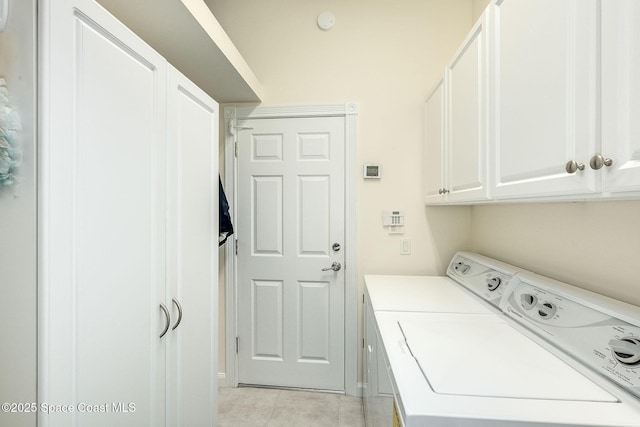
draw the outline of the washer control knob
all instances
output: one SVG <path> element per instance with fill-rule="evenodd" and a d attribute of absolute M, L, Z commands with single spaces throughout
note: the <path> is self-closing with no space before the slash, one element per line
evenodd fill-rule
<path fill-rule="evenodd" d="M 553 317 L 557 309 L 557 307 L 553 304 L 549 302 L 546 302 L 538 306 L 538 313 L 540 317 L 545 319 Z"/>
<path fill-rule="evenodd" d="M 460 261 L 456 263 L 455 263 L 453 269 L 458 273 L 463 275 L 467 273 L 469 271 L 470 267 L 469 265 L 465 264 L 461 261 Z"/>
<path fill-rule="evenodd" d="M 499 277 L 497 277 L 493 276 L 495 277 L 490 277 L 486 279 L 488 289 L 491 291 L 495 291 L 502 283 L 502 279 Z"/>
<path fill-rule="evenodd" d="M 614 358 L 618 361 L 626 365 L 635 365 L 640 364 L 640 339 L 636 337 L 628 337 L 620 339 L 613 339 L 609 341 L 609 345 L 611 348 Z"/>
<path fill-rule="evenodd" d="M 536 306 L 537 302 L 538 301 L 536 296 L 529 294 L 525 294 L 521 295 L 521 304 L 524 310 L 531 310 L 532 308 Z"/>

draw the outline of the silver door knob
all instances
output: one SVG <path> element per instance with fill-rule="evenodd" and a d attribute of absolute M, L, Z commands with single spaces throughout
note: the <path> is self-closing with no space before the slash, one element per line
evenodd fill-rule
<path fill-rule="evenodd" d="M 590 163 L 590 167 L 594 170 L 598 170 L 605 166 L 609 167 L 613 164 L 613 160 L 610 158 L 606 158 L 604 157 L 600 154 L 596 154 L 591 158 Z"/>
<path fill-rule="evenodd" d="M 331 266 L 331 267 L 324 268 L 320 271 L 330 271 L 328 270 L 339 271 L 341 268 L 341 264 L 338 262 L 333 262 Z"/>
<path fill-rule="evenodd" d="M 574 160 L 572 160 L 566 163 L 565 169 L 567 173 L 572 174 L 578 171 L 579 170 L 581 171 L 585 169 L 585 165 Z"/>

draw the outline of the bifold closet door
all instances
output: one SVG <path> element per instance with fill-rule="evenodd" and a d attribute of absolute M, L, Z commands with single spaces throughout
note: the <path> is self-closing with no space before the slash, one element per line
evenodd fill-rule
<path fill-rule="evenodd" d="M 168 425 L 183 426 L 215 426 L 217 405 L 217 294 L 218 166 L 218 119 L 219 109 L 217 103 L 174 68 L 168 66 L 168 102 L 167 115 L 169 148 L 168 164 L 168 232 L 167 236 L 168 260 L 168 281 L 167 304 L 171 304 L 172 327 L 167 335 L 169 340 L 168 367 Z"/>
<path fill-rule="evenodd" d="M 39 403 L 67 405 L 50 413 L 39 412 L 39 426 L 159 426 L 165 424 L 165 339 L 158 338 L 166 320 L 158 304 L 165 300 L 166 88 L 166 61 L 92 0 L 59 0 L 54 2 L 42 2 L 42 102 L 41 117 L 40 256 Z"/>

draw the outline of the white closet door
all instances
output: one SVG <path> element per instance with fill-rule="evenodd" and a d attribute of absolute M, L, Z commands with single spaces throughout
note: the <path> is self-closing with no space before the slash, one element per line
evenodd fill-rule
<path fill-rule="evenodd" d="M 170 346 L 168 369 L 168 426 L 215 426 L 217 405 L 217 291 L 218 177 L 218 106 L 216 102 L 170 65 L 168 71 L 168 136 L 169 140 L 168 177 L 169 216 L 167 229 L 168 261 L 168 284 L 167 305 L 171 305 L 172 327 L 169 334 Z M 178 303 L 181 307 L 182 317 L 178 325 Z"/>
<path fill-rule="evenodd" d="M 70 405 L 72 412 L 39 413 L 39 426 L 159 426 L 165 423 L 165 339 L 158 338 L 166 322 L 158 303 L 165 301 L 165 145 L 166 61 L 94 2 L 87 0 L 60 0 L 55 2 L 42 2 L 43 32 L 42 128 L 40 226 L 41 257 L 40 286 L 39 401 L 44 404 Z"/>

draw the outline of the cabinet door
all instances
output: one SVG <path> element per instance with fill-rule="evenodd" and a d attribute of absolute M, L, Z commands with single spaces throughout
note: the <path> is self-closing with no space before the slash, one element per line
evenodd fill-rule
<path fill-rule="evenodd" d="M 158 338 L 166 322 L 158 303 L 165 301 L 165 121 L 166 61 L 94 2 L 86 0 L 61 0 L 56 2 L 42 2 L 41 125 L 39 236 L 40 255 L 39 294 L 39 403 L 66 405 L 72 412 L 39 412 L 39 425 L 54 426 L 86 425 L 97 426 L 161 426 L 165 420 L 165 339 Z"/>
<path fill-rule="evenodd" d="M 636 0 L 602 1 L 602 145 L 601 156 L 612 159 L 611 166 L 602 167 L 603 191 L 615 193 L 640 190 L 640 106 L 640 3 Z"/>
<path fill-rule="evenodd" d="M 471 31 L 445 72 L 445 80 L 447 88 L 447 159 L 445 171 L 447 196 L 448 201 L 464 201 L 487 199 L 486 135 L 487 131 L 486 114 L 487 62 L 487 31 L 488 15 L 486 11 Z"/>
<path fill-rule="evenodd" d="M 441 78 L 426 99 L 425 110 L 424 176 L 425 194 L 425 204 L 437 204 L 445 202 L 444 188 L 445 136 L 445 94 L 444 79 Z"/>
<path fill-rule="evenodd" d="M 373 308 L 367 294 L 364 308 L 365 328 L 365 361 L 366 387 L 363 398 L 366 425 L 374 427 L 390 426 L 392 424 L 393 400 L 392 389 L 384 361 L 383 357 L 380 353 L 384 351 L 378 340 Z"/>
<path fill-rule="evenodd" d="M 216 102 L 170 65 L 168 71 L 168 136 L 169 140 L 168 185 L 169 214 L 167 231 L 168 263 L 168 284 L 167 305 L 171 305 L 172 327 L 169 334 L 170 348 L 168 366 L 168 426 L 215 426 L 217 407 L 217 292 L 218 178 L 218 106 Z"/>
<path fill-rule="evenodd" d="M 496 198 L 531 197 L 589 193 L 599 190 L 595 174 L 587 165 L 596 147 L 597 113 L 597 95 L 598 9 L 596 0 L 498 0 L 494 7 L 492 56 L 494 101 L 493 109 L 494 177 L 492 195 Z M 584 170 L 571 174 L 565 171 L 565 163 L 572 160 L 587 166 Z"/>

